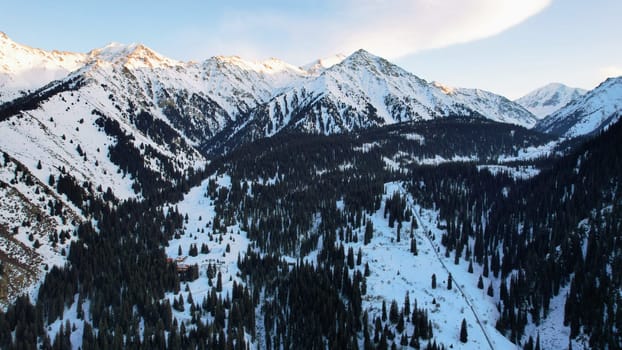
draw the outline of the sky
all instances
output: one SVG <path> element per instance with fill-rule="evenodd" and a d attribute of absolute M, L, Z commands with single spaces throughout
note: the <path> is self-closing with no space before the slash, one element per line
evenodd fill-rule
<path fill-rule="evenodd" d="M 424 79 L 458 87 L 482 88 L 514 99 L 550 82 L 560 82 L 571 86 L 592 89 L 607 77 L 622 75 L 622 28 L 619 23 L 622 6 L 621 0 L 301 0 L 220 0 L 179 0 L 174 2 L 155 0 L 110 0 L 106 1 L 84 0 L 25 0 L 4 2 L 0 16 L 0 30 L 19 43 L 49 50 L 86 52 L 112 42 L 129 43 L 139 42 L 166 56 L 176 59 L 200 61 L 215 55 L 238 55 L 247 59 L 259 60 L 275 57 L 296 65 L 303 65 L 316 59 L 340 53 L 346 55 L 360 48 L 387 59 Z"/>

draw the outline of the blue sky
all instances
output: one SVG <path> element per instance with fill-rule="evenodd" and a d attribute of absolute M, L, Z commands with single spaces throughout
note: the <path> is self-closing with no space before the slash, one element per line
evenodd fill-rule
<path fill-rule="evenodd" d="M 250 59 L 280 58 L 293 64 L 302 65 L 317 58 L 339 53 L 347 54 L 361 47 L 388 59 L 426 80 L 434 80 L 453 86 L 482 88 L 514 98 L 552 81 L 590 89 L 609 76 L 622 75 L 622 44 L 619 20 L 622 9 L 622 0 L 346 0 L 190 1 L 124 0 L 41 1 L 13 1 L 3 4 L 0 14 L 0 29 L 17 42 L 40 48 L 85 52 L 114 41 L 124 43 L 140 42 L 169 57 L 184 60 L 202 60 L 214 55 L 238 55 Z"/>

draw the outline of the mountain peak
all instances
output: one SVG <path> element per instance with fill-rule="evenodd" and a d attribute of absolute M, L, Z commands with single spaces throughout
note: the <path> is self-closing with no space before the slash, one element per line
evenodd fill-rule
<path fill-rule="evenodd" d="M 537 130 L 567 137 L 571 137 L 594 134 L 607 128 L 618 120 L 622 114 L 622 77 L 613 77 L 607 79 L 592 90 L 577 97 L 562 107 L 541 120 L 536 127 Z"/>
<path fill-rule="evenodd" d="M 86 55 L 80 53 L 76 53 L 56 51 L 48 51 L 32 47 L 15 42 L 5 32 L 0 32 L 0 104 L 20 96 L 30 90 L 37 89 L 54 80 L 59 79 L 65 76 L 70 72 L 79 68 L 85 63 Z"/>
<path fill-rule="evenodd" d="M 343 54 L 339 53 L 339 54 L 318 59 L 312 62 L 300 67 L 302 69 L 306 71 L 312 75 L 319 75 L 322 71 L 342 62 L 347 57 Z"/>
<path fill-rule="evenodd" d="M 94 59 L 112 63 L 122 63 L 126 66 L 132 68 L 142 68 L 146 67 L 151 68 L 168 67 L 179 65 L 179 62 L 176 61 L 163 56 L 146 46 L 140 43 L 133 43 L 128 45 L 115 42 L 112 42 L 102 48 L 93 50 L 89 52 L 89 56 Z"/>
<path fill-rule="evenodd" d="M 250 71 L 261 74 L 268 75 L 282 74 L 283 73 L 287 74 L 289 73 L 297 75 L 306 75 L 306 72 L 300 68 L 274 57 L 268 59 L 263 61 L 256 61 L 246 60 L 238 56 L 216 56 L 205 61 L 205 65 L 215 61 L 217 64 L 234 66 L 245 71 Z"/>
<path fill-rule="evenodd" d="M 527 109 L 537 117 L 541 119 L 565 106 L 573 100 L 585 94 L 587 91 L 582 89 L 570 87 L 558 82 L 553 82 L 539 88 L 514 101 Z"/>
<path fill-rule="evenodd" d="M 344 59 L 344 61 L 355 61 L 374 62 L 381 58 L 378 56 L 374 55 L 367 51 L 363 49 L 359 49 L 354 52 Z"/>

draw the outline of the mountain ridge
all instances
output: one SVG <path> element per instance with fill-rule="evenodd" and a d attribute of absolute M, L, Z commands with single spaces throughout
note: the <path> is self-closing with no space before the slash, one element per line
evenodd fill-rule
<path fill-rule="evenodd" d="M 163 56 L 141 44 L 126 45 L 115 43 L 111 43 L 99 49 L 94 49 L 85 54 L 78 54 L 83 64 L 75 69 L 80 70 L 108 64 L 127 69 L 134 73 L 138 71 L 143 78 L 159 85 L 161 76 L 169 82 L 164 83 L 178 90 L 188 90 L 188 95 L 196 94 L 208 97 L 225 110 L 230 120 L 234 121 L 238 117 L 288 91 L 304 88 L 309 91 L 308 81 L 322 79 L 326 74 L 333 75 L 334 80 L 350 80 L 348 88 L 360 95 L 360 86 L 366 84 L 347 70 L 356 70 L 363 65 L 376 81 L 380 79 L 396 80 L 401 78 L 410 80 L 416 84 L 423 84 L 423 80 L 382 58 L 371 54 L 361 49 L 347 57 L 339 55 L 315 61 L 301 68 L 276 59 L 270 59 L 263 61 L 246 61 L 237 56 L 215 56 L 199 63 L 178 61 Z M 365 96 L 359 96 L 358 101 L 367 100 L 373 108 L 379 112 L 385 123 L 391 123 L 406 118 L 428 118 L 449 114 L 449 108 L 454 115 L 457 110 L 461 114 L 468 109 L 473 110 L 483 116 L 496 120 L 531 126 L 535 121 L 517 107 L 504 110 L 508 113 L 518 113 L 518 116 L 513 115 L 501 118 L 490 108 L 481 108 L 481 104 L 471 103 L 473 98 L 481 101 L 482 95 L 461 101 L 465 106 L 447 108 L 441 113 L 430 111 L 435 101 L 446 100 L 432 85 L 429 92 L 417 98 L 429 100 L 420 102 L 409 98 L 411 104 L 410 109 L 419 109 L 413 112 L 399 111 L 387 111 L 386 105 L 405 101 L 404 97 L 397 94 L 377 96 L 387 91 L 363 91 Z M 341 77 L 335 77 L 333 73 L 325 73 L 331 70 L 336 70 L 341 67 Z M 352 110 L 367 110 L 366 104 L 363 109 L 359 106 L 348 106 Z M 397 98 L 394 102 L 383 101 L 387 99 Z"/>
<path fill-rule="evenodd" d="M 535 90 L 513 101 L 521 105 L 534 114 L 538 119 L 542 119 L 558 110 L 577 98 L 585 94 L 588 90 L 570 87 L 560 83 L 550 83 Z"/>
<path fill-rule="evenodd" d="M 613 77 L 606 80 L 590 91 L 580 97 L 573 100 L 565 106 L 538 122 L 535 129 L 539 131 L 567 137 L 572 137 L 588 135 L 592 135 L 604 130 L 619 119 L 622 113 L 622 77 Z"/>

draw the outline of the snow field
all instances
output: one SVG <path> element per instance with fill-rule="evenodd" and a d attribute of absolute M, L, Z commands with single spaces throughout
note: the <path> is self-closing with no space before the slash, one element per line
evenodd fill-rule
<path fill-rule="evenodd" d="M 467 273 L 468 262 L 461 260 L 460 265 L 453 265 L 453 253 L 450 258 L 438 257 L 436 250 L 441 249 L 440 240 L 443 231 L 436 226 L 438 212 L 424 209 L 417 206 L 399 183 L 387 183 L 383 202 L 397 192 L 407 196 L 407 205 L 418 213 L 419 227 L 413 232 L 417 241 L 418 255 L 414 256 L 410 251 L 410 225 L 404 222 L 401 234 L 401 242 L 396 241 L 397 222 L 394 228 L 389 227 L 387 219 L 383 217 L 384 207 L 367 217 L 373 222 L 374 236 L 368 245 L 363 244 L 364 227 L 354 232 L 359 236 L 358 242 L 344 244 L 345 251 L 351 246 L 355 253 L 361 248 L 363 257 L 362 265 L 355 267 L 362 272 L 366 261 L 370 267 L 371 274 L 367 279 L 367 292 L 363 300 L 363 309 L 369 311 L 370 321 L 381 316 L 382 299 L 386 301 L 387 309 L 394 299 L 401 308 L 408 291 L 412 309 L 416 299 L 418 308 L 428 308 L 428 315 L 433 324 L 435 340 L 456 349 L 490 349 L 488 338 L 495 349 L 510 349 L 516 346 L 496 331 L 492 320 L 496 320 L 498 313 L 495 305 L 498 299 L 487 296 L 485 289 L 481 290 L 476 287 L 481 267 L 474 265 L 474 274 Z M 459 341 L 460 324 L 463 318 L 467 320 L 469 341 L 464 344 Z M 453 275 L 453 290 L 447 290 L 447 279 L 450 272 Z M 405 333 L 409 336 L 413 333 L 412 323 L 406 322 Z M 436 274 L 437 288 L 431 289 L 431 275 Z M 434 239 L 427 238 L 430 231 Z M 457 289 L 458 284 L 462 290 L 464 295 Z M 475 318 L 476 313 L 481 323 Z M 400 335 L 396 336 L 398 343 Z M 489 282 L 484 283 L 486 288 Z"/>
<path fill-rule="evenodd" d="M 178 250 L 181 245 L 183 261 L 177 264 L 190 265 L 199 264 L 199 278 L 191 282 L 182 282 L 179 294 L 167 293 L 166 297 L 172 305 L 175 298 L 182 294 L 186 303 L 190 292 L 195 303 L 199 303 L 212 291 L 207 276 L 207 268 L 209 264 L 214 264 L 222 275 L 222 292 L 217 293 L 224 299 L 227 295 L 231 296 L 234 280 L 237 284 L 245 285 L 245 281 L 239 278 L 239 270 L 237 266 L 238 255 L 243 256 L 246 252 L 250 242 L 245 232 L 240 230 L 238 223 L 226 228 L 226 234 L 222 234 L 222 241 L 220 241 L 221 234 L 213 234 L 214 239 L 210 240 L 209 235 L 212 231 L 215 216 L 214 199 L 205 196 L 210 179 L 216 179 L 218 186 L 230 188 L 232 179 L 225 175 L 211 177 L 203 181 L 201 185 L 193 188 L 176 206 L 182 215 L 188 215 L 188 220 L 184 225 L 184 231 L 180 238 L 173 238 L 165 249 L 167 256 L 173 259 L 179 258 Z M 191 327 L 189 310 L 190 306 L 186 304 L 184 312 L 173 309 L 173 316 L 180 322 L 186 322 L 186 327 Z M 189 256 L 188 252 L 191 244 L 196 244 L 200 253 L 195 257 Z M 201 244 L 207 244 L 210 250 L 209 254 L 200 254 Z M 215 286 L 217 277 L 212 279 L 212 285 Z M 247 335 L 247 341 L 250 342 L 250 335 Z M 226 252 L 228 245 L 231 251 Z"/>

